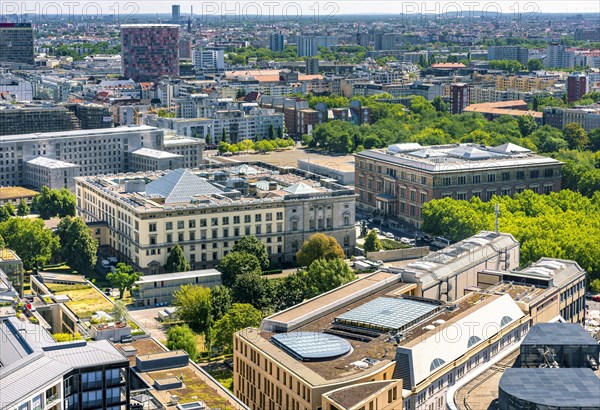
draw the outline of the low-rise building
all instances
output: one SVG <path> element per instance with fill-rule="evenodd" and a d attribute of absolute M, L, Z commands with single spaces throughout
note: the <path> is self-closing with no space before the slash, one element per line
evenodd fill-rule
<path fill-rule="evenodd" d="M 23 263 L 17 254 L 11 249 L 0 247 L 0 270 L 6 274 L 7 279 L 15 290 L 17 291 L 19 295 L 23 296 Z"/>
<path fill-rule="evenodd" d="M 179 244 L 194 269 L 201 269 L 213 266 L 232 249 L 237 240 L 246 235 L 253 235 L 264 241 L 273 263 L 291 263 L 302 245 L 313 233 L 322 232 L 334 237 L 348 254 L 352 252 L 355 242 L 355 195 L 353 190 L 311 173 L 288 167 L 279 168 L 265 163 L 238 163 L 234 165 L 206 166 L 192 171 L 183 169 L 168 172 L 150 172 L 128 175 L 124 179 L 112 176 L 76 177 L 77 211 L 89 222 L 107 221 L 109 229 L 108 242 L 99 244 L 110 246 L 121 256 L 148 273 L 159 274 L 173 245 Z"/>
<path fill-rule="evenodd" d="M 10 203 L 15 207 L 19 204 L 22 199 L 30 206 L 35 196 L 39 195 L 39 192 L 26 188 L 18 186 L 0 186 L 0 207 Z"/>
<path fill-rule="evenodd" d="M 135 172 L 144 171 L 167 170 L 179 169 L 183 167 L 183 156 L 176 154 L 148 148 L 141 148 L 131 153 L 130 157 L 131 171 Z"/>
<path fill-rule="evenodd" d="M 561 162 L 554 159 L 538 155 L 525 148 L 509 143 L 493 147 L 485 147 L 475 144 L 458 144 L 431 146 L 424 146 L 414 143 L 392 145 L 386 149 L 365 150 L 356 154 L 355 188 L 358 195 L 358 206 L 363 209 L 380 214 L 389 218 L 396 218 L 418 227 L 421 222 L 421 211 L 423 204 L 433 199 L 449 197 L 460 200 L 468 200 L 474 196 L 488 202 L 494 195 L 509 196 L 528 190 L 546 194 L 561 190 Z"/>
<path fill-rule="evenodd" d="M 74 188 L 74 182 L 73 178 L 80 175 L 81 170 L 81 166 L 76 164 L 40 156 L 31 160 L 26 162 L 25 169 L 24 184 L 40 190 L 44 185 L 51 189 L 57 189 L 66 188 L 73 192 Z"/>
<path fill-rule="evenodd" d="M 173 298 L 173 293 L 178 290 L 183 286 L 189 284 L 210 288 L 221 284 L 221 273 L 214 269 L 203 270 L 143 276 L 134 284 L 138 287 L 134 292 L 135 302 L 137 306 L 145 306 L 168 305 L 172 304 Z"/>

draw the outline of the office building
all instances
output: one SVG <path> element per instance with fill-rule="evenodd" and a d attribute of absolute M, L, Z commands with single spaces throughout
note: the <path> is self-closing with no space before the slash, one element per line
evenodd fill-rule
<path fill-rule="evenodd" d="M 582 74 L 574 74 L 568 76 L 566 83 L 567 101 L 570 102 L 581 100 L 585 94 L 589 93 L 589 80 L 587 76 Z"/>
<path fill-rule="evenodd" d="M 110 246 L 122 257 L 147 273 L 156 274 L 162 272 L 171 248 L 176 244 L 180 245 L 193 269 L 203 269 L 212 267 L 233 248 L 236 241 L 247 235 L 253 235 L 261 239 L 266 246 L 273 263 L 280 264 L 294 261 L 301 246 L 313 233 L 322 232 L 334 237 L 349 255 L 355 245 L 355 195 L 353 190 L 293 168 L 279 168 L 263 163 L 242 164 L 204 167 L 194 170 L 179 169 L 174 171 L 132 174 L 117 183 L 114 176 L 76 177 L 78 213 L 89 222 L 107 222 L 110 232 L 107 242 L 99 244 Z"/>
<path fill-rule="evenodd" d="M 143 147 L 155 149 L 162 149 L 164 136 L 163 131 L 153 127 L 140 126 L 138 127 L 125 127 L 44 133 L 0 136 L 0 186 L 16 186 L 24 184 L 29 177 L 32 182 L 40 180 L 36 177 L 41 175 L 38 168 L 57 169 L 65 172 L 78 166 L 80 175 L 112 174 L 129 171 L 129 154 Z M 46 179 L 42 184 L 52 184 L 54 180 L 53 174 L 49 173 Z M 58 176 L 58 182 L 63 181 L 63 176 Z M 33 160 L 30 170 L 28 162 Z M 62 162 L 50 161 L 46 160 L 57 160 Z"/>
<path fill-rule="evenodd" d="M 180 5 L 172 5 L 172 14 L 171 18 L 173 22 L 179 22 L 181 19 L 180 9 Z"/>
<path fill-rule="evenodd" d="M 551 107 L 545 107 L 543 110 L 543 123 L 562 130 L 567 124 L 576 123 L 589 132 L 600 127 L 600 111 L 597 107 L 583 108 L 575 108 L 571 109 L 567 108 Z"/>
<path fill-rule="evenodd" d="M 74 182 L 73 178 L 81 175 L 81 166 L 76 164 L 62 161 L 41 156 L 25 162 L 24 173 L 24 184 L 36 189 L 40 189 L 45 186 L 51 189 L 57 189 L 66 188 L 74 192 Z"/>
<path fill-rule="evenodd" d="M 33 31 L 31 23 L 4 23 L 0 22 L 0 63 L 8 63 L 34 65 L 34 40 Z"/>
<path fill-rule="evenodd" d="M 470 94 L 471 86 L 467 84 L 463 83 L 456 83 L 451 85 L 450 91 L 451 114 L 461 114 L 465 108 L 471 104 Z"/>
<path fill-rule="evenodd" d="M 219 49 L 195 49 L 192 54 L 192 63 L 197 70 L 212 72 L 221 72 L 225 69 L 224 56 L 224 51 Z"/>
<path fill-rule="evenodd" d="M 515 46 L 489 46 L 488 49 L 487 59 L 490 61 L 495 60 L 513 60 L 517 61 L 523 65 L 523 66 L 527 66 L 529 55 L 529 49 L 525 47 Z"/>
<path fill-rule="evenodd" d="M 142 276 L 135 284 L 137 288 L 133 293 L 136 306 L 144 306 L 171 305 L 174 299 L 173 293 L 185 285 L 191 284 L 208 288 L 212 288 L 221 284 L 221 272 L 214 269 L 206 269 L 202 270 Z"/>
<path fill-rule="evenodd" d="M 356 189 L 358 196 L 358 207 L 391 218 L 396 218 L 418 227 L 421 221 L 421 211 L 423 204 L 430 200 L 448 197 L 460 200 L 468 200 L 475 196 L 487 202 L 495 195 L 509 196 L 528 190 L 546 194 L 560 190 L 562 162 L 538 155 L 525 148 L 509 143 L 494 147 L 485 147 L 475 144 L 456 144 L 433 146 L 422 146 L 416 143 L 395 144 L 386 149 L 366 150 L 356 154 Z"/>
<path fill-rule="evenodd" d="M 573 68 L 575 61 L 575 55 L 573 51 L 569 51 L 566 46 L 559 43 L 548 43 L 546 50 L 546 57 L 544 61 L 545 67 L 550 68 Z"/>
<path fill-rule="evenodd" d="M 3 409 L 47 409 L 64 408 L 68 409 L 115 408 L 128 408 L 130 403 L 130 393 L 129 380 L 130 372 L 128 359 L 107 340 L 92 342 L 82 340 L 70 342 L 57 343 L 49 332 L 39 325 L 20 320 L 15 317 L 0 318 L 0 361 L 2 365 L 0 376 L 1 403 Z"/>
<path fill-rule="evenodd" d="M 132 152 L 130 156 L 131 172 L 163 170 L 172 170 L 181 168 L 183 165 L 183 156 L 163 151 L 147 148 L 141 148 Z"/>
<path fill-rule="evenodd" d="M 197 138 L 188 138 L 170 135 L 166 135 L 163 144 L 163 150 L 166 152 L 182 156 L 183 159 L 182 168 L 197 168 L 203 161 L 203 152 L 205 144 L 205 140 Z"/>
<path fill-rule="evenodd" d="M 313 58 L 307 58 L 305 62 L 305 66 L 306 74 L 309 75 L 314 75 L 319 73 L 319 62 L 318 58 L 311 57 Z"/>
<path fill-rule="evenodd" d="M 269 46 L 270 50 L 275 52 L 279 52 L 284 50 L 284 37 L 282 34 L 278 33 L 272 33 L 269 38 Z"/>
<path fill-rule="evenodd" d="M 491 121 L 501 116 L 506 115 L 514 117 L 527 116 L 532 117 L 537 123 L 541 125 L 543 118 L 543 114 L 537 111 L 529 110 L 527 103 L 522 100 L 514 100 L 510 101 L 490 102 L 485 103 L 471 104 L 463 109 L 464 112 L 470 112 L 479 113 L 485 116 L 489 120 Z"/>
<path fill-rule="evenodd" d="M 179 77 L 179 26 L 162 24 L 132 24 L 121 26 L 122 36 L 122 53 L 123 75 L 137 82 L 157 82 L 162 76 Z"/>
<path fill-rule="evenodd" d="M 313 56 L 317 56 L 319 51 L 320 47 L 330 48 L 332 46 L 337 44 L 338 40 L 337 36 L 300 36 L 298 39 L 298 47 L 297 51 L 298 57 Z"/>
<path fill-rule="evenodd" d="M 580 28 L 576 28 L 574 36 L 575 41 L 591 41 L 595 42 L 600 41 L 600 26 L 596 27 L 592 27 L 586 28 L 587 27 Z"/>
<path fill-rule="evenodd" d="M 512 347 L 528 332 L 529 321 L 510 296 L 470 294 L 449 304 L 413 296 L 415 285 L 401 282 L 402 275 L 377 272 L 263 319 L 260 329 L 248 328 L 234 334 L 234 393 L 252 409 L 307 409 L 346 410 L 362 408 L 377 409 L 412 409 L 445 408 L 447 390 L 461 379 Z M 450 328 L 455 329 L 453 341 L 446 337 Z"/>
<path fill-rule="evenodd" d="M 188 59 L 192 58 L 192 40 L 189 38 L 184 37 L 180 37 L 179 42 L 179 58 L 182 59 Z"/>

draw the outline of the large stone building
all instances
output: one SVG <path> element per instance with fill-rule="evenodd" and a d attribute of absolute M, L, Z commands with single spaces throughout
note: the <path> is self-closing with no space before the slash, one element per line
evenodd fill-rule
<path fill-rule="evenodd" d="M 132 292 L 135 299 L 135 305 L 141 306 L 171 305 L 174 298 L 173 293 L 181 288 L 182 286 L 191 284 L 211 288 L 221 284 L 221 273 L 215 269 L 207 269 L 202 270 L 142 276 L 135 284 L 137 288 Z"/>
<path fill-rule="evenodd" d="M 130 153 L 142 147 L 157 149 L 162 149 L 164 136 L 163 131 L 153 127 L 140 126 L 99 129 L 0 136 L 0 186 L 23 185 L 26 181 L 28 162 L 40 157 L 61 161 L 61 166 L 65 170 L 73 164 L 79 166 L 80 175 L 86 175 L 109 174 L 129 171 L 129 157 Z M 46 163 L 37 159 L 31 164 L 36 168 L 31 170 L 28 174 L 42 176 L 38 168 L 46 166 L 50 169 L 55 168 L 56 162 Z M 46 182 L 32 177 L 30 181 L 40 181 L 32 185 L 49 185 L 52 181 Z"/>
<path fill-rule="evenodd" d="M 236 241 L 247 235 L 253 235 L 264 241 L 273 263 L 282 264 L 293 262 L 300 247 L 313 233 L 322 232 L 333 236 L 349 255 L 355 246 L 355 195 L 353 190 L 316 175 L 292 168 L 279 168 L 263 163 L 220 166 L 190 170 L 180 169 L 170 172 L 141 173 L 118 178 L 114 176 L 76 177 L 77 212 L 89 222 L 106 221 L 109 232 L 100 243 L 113 249 L 121 257 L 133 263 L 147 273 L 160 273 L 174 244 L 179 244 L 194 269 L 202 269 L 213 266 L 232 249 Z"/>
<path fill-rule="evenodd" d="M 356 154 L 356 173 L 355 180 L 359 207 L 388 217 L 397 218 L 418 227 L 421 222 L 421 212 L 423 204 L 431 200 L 448 197 L 460 200 L 468 200 L 474 196 L 488 202 L 494 195 L 509 196 L 528 190 L 543 194 L 559 191 L 561 186 L 561 162 L 554 159 L 541 156 L 533 153 L 529 150 L 509 143 L 494 147 L 484 147 L 474 144 L 424 146 L 414 143 L 392 145 L 386 149 L 368 150 Z"/>

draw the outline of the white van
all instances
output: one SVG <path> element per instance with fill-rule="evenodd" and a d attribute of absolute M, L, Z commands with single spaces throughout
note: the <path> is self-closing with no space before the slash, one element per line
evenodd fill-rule
<path fill-rule="evenodd" d="M 440 236 L 436 236 L 431 243 L 431 245 L 440 248 L 444 248 L 450 245 L 450 240 L 449 240 L 446 238 Z"/>

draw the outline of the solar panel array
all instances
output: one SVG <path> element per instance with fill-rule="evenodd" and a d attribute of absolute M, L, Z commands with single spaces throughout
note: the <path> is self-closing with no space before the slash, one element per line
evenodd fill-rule
<path fill-rule="evenodd" d="M 272 336 L 271 340 L 274 344 L 288 353 L 297 359 L 303 361 L 317 361 L 331 359 L 344 355 L 351 351 L 352 347 L 349 342 L 337 336 L 316 332 L 292 332 L 288 333 L 283 333 Z"/>
<path fill-rule="evenodd" d="M 438 305 L 405 298 L 401 298 L 379 297 L 345 313 L 335 318 L 335 322 L 353 326 L 382 330 L 383 331 L 397 331 L 411 326 L 421 321 L 425 318 L 433 314 L 439 309 Z"/>

